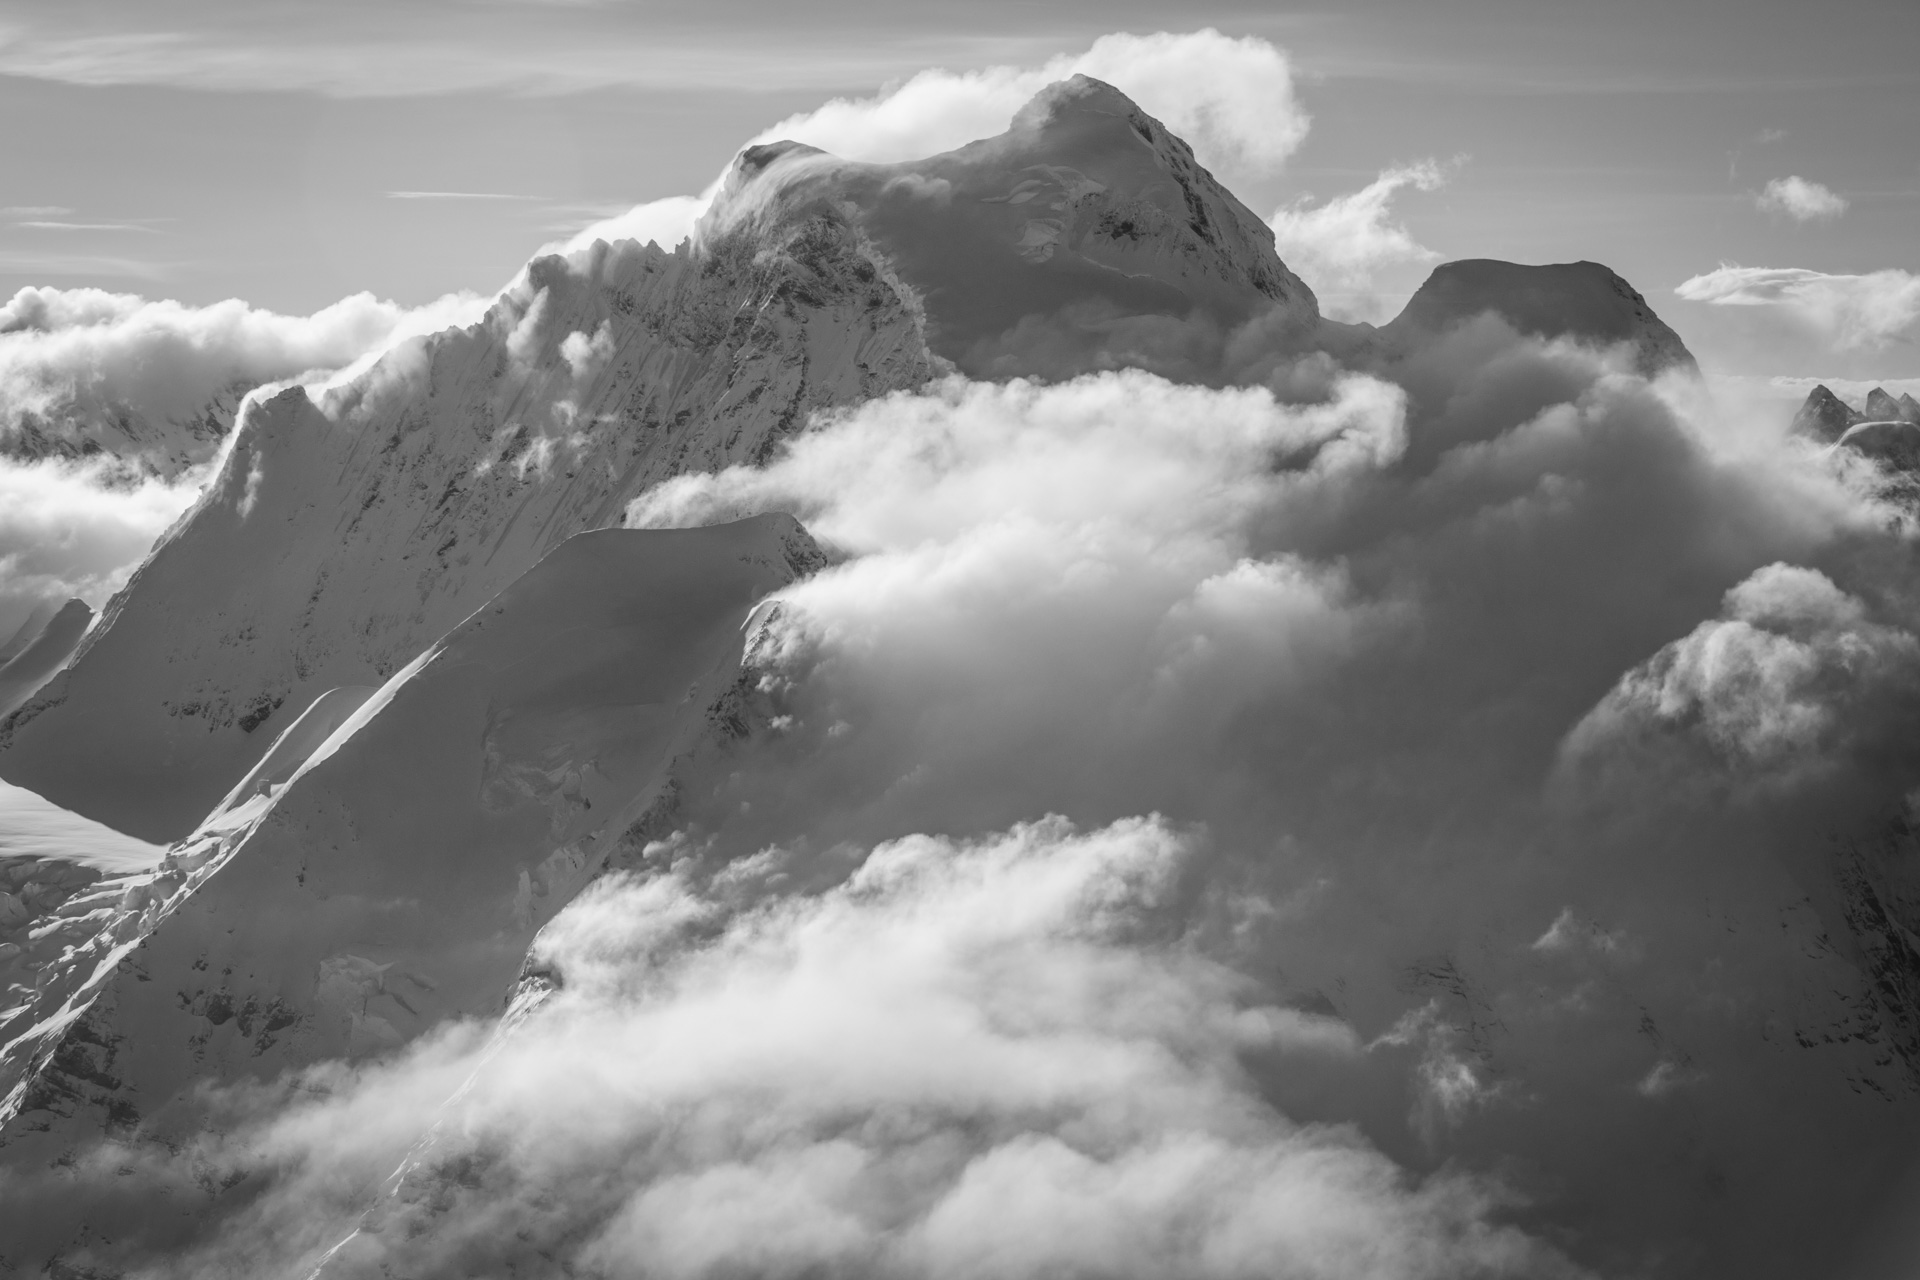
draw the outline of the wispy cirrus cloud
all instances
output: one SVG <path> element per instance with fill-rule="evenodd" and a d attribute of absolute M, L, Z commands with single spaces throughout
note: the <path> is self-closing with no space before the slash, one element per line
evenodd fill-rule
<path fill-rule="evenodd" d="M 852 39 L 846 22 L 755 13 L 751 40 L 717 14 L 705 24 L 637 13 L 626 5 L 546 4 L 468 6 L 449 0 L 421 0 L 407 5 L 235 6 L 214 0 L 180 0 L 159 17 L 149 8 L 129 5 L 105 22 L 97 8 L 83 17 L 67 6 L 23 0 L 0 27 L 0 73 L 84 85 L 161 85 L 220 91 L 306 92 L 334 97 L 408 97 L 490 90 L 535 94 L 569 93 L 611 88 L 765 90 L 798 89 L 837 90 L 849 84 L 880 83 L 910 74 L 947 41 L 885 41 Z"/>
<path fill-rule="evenodd" d="M 400 200 L 538 202 L 542 197 L 510 193 L 454 191 L 416 190 L 395 190 L 384 193 L 388 198 Z"/>
<path fill-rule="evenodd" d="M 1832 220 L 1844 214 L 1850 205 L 1846 199 L 1822 184 L 1793 175 L 1786 178 L 1771 180 L 1755 198 L 1756 207 L 1765 212 L 1787 216 L 1799 222 Z"/>
<path fill-rule="evenodd" d="M 166 279 L 174 269 L 174 264 L 109 255 L 14 249 L 0 249 L 0 271 L 27 275 L 126 278 L 154 281 Z"/>
<path fill-rule="evenodd" d="M 34 230 L 83 232 L 95 232 L 156 234 L 156 228 L 132 222 L 81 222 L 39 219 L 18 221 L 13 226 Z"/>

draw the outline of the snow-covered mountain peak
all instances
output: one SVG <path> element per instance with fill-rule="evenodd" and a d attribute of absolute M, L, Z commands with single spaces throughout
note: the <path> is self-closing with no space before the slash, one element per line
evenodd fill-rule
<path fill-rule="evenodd" d="M 846 162 L 805 144 L 783 141 L 749 148 L 739 156 L 701 228 L 700 241 L 710 249 L 740 235 L 791 242 L 795 229 L 851 226 L 870 243 L 889 271 L 924 305 L 932 351 L 973 376 L 1067 376 L 1090 369 L 1130 365 L 1182 377 L 1216 377 L 1227 337 L 1258 320 L 1280 341 L 1311 332 L 1319 317 L 1313 292 L 1276 257 L 1271 230 L 1197 162 L 1190 147 L 1112 86 L 1084 75 L 1049 86 L 1022 109 L 1006 132 L 924 160 L 890 164 Z"/>

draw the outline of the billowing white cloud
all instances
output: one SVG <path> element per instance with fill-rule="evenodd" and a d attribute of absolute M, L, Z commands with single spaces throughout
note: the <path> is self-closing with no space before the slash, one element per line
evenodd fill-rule
<path fill-rule="evenodd" d="M 1377 272 L 1388 266 L 1436 261 L 1441 255 L 1418 243 L 1405 225 L 1392 220 L 1390 206 L 1395 194 L 1406 187 L 1427 192 L 1444 185 L 1447 175 L 1439 162 L 1427 160 L 1415 164 L 1390 168 L 1365 187 L 1314 206 L 1303 200 L 1276 210 L 1270 220 L 1280 257 L 1325 298 L 1365 289 Z"/>
<path fill-rule="evenodd" d="M 664 846 L 672 871 L 600 882 L 541 934 L 535 959 L 561 986 L 491 1044 L 456 1035 L 394 1064 L 316 1089 L 237 1141 L 192 1153 L 199 1171 L 277 1170 L 282 1177 L 212 1248 L 167 1260 L 166 1275 L 304 1274 L 329 1245 L 347 1265 L 445 1277 L 540 1257 L 607 1278 L 823 1272 L 862 1276 L 1336 1277 L 1363 1273 L 1392 1280 L 1575 1274 L 1553 1250 L 1492 1219 L 1508 1198 L 1496 1183 L 1449 1171 L 1411 1179 L 1350 1128 L 1297 1125 L 1261 1096 L 1244 1064 L 1255 1058 L 1350 1069 L 1365 1050 L 1339 1020 L 1265 1002 L 1249 980 L 1168 933 L 1197 840 L 1149 818 L 1083 831 L 1052 817 L 968 841 L 916 836 L 873 847 L 841 885 L 795 895 L 787 881 L 806 859 L 779 846 L 720 869 Z M 393 1199 L 359 1223 L 350 1167 L 379 1175 L 398 1166 L 401 1184 L 444 1185 L 445 1194 Z M 451 1093 L 446 1105 L 422 1107 L 424 1084 Z"/>
<path fill-rule="evenodd" d="M 643 243 L 654 242 L 669 250 L 692 236 L 696 225 L 718 191 L 719 183 L 717 179 L 701 195 L 668 197 L 642 204 L 624 212 L 592 223 L 574 234 L 544 246 L 543 252 L 569 253 L 588 247 L 598 239 L 611 243 L 628 239 Z"/>
<path fill-rule="evenodd" d="M 1907 631 L 1869 618 L 1867 606 L 1815 570 L 1778 563 L 1763 567 L 1727 592 L 1721 618 L 1703 623 L 1630 672 L 1570 734 L 1564 752 L 1575 767 L 1625 745 L 1641 750 L 1649 738 L 1693 739 L 1715 754 L 1735 779 L 1746 785 L 1799 780 L 1808 772 L 1840 764 L 1847 738 L 1862 729 L 1861 704 L 1884 696 L 1891 682 L 1920 683 L 1920 641 Z"/>
<path fill-rule="evenodd" d="M 1822 184 L 1793 175 L 1786 178 L 1770 180 L 1761 193 L 1755 197 L 1756 206 L 1763 211 L 1788 216 L 1799 222 L 1835 219 L 1848 209 L 1848 201 Z"/>
<path fill-rule="evenodd" d="M 1683 299 L 1720 306 L 1766 308 L 1781 314 L 1815 332 L 1839 350 L 1866 350 L 1920 339 L 1920 276 L 1897 268 L 1862 274 L 1834 274 L 1799 268 L 1752 268 L 1729 265 L 1688 279 L 1674 290 Z"/>
<path fill-rule="evenodd" d="M 1082 53 L 1057 55 L 1038 66 L 995 66 L 976 71 L 924 70 L 867 98 L 833 100 L 813 110 L 788 117 L 757 134 L 750 143 L 788 139 L 816 146 L 844 159 L 875 162 L 915 161 L 1004 131 L 1019 108 L 1048 84 L 1081 73 L 1112 83 L 1193 146 L 1200 161 L 1227 174 L 1257 174 L 1275 170 L 1304 140 L 1310 119 L 1294 96 L 1290 61 L 1284 51 L 1259 37 L 1232 38 L 1210 28 L 1190 33 L 1108 34 Z M 700 195 L 657 200 L 594 225 L 554 247 L 575 250 L 597 239 L 652 239 L 669 248 L 688 235 L 717 190 L 717 182 Z"/>

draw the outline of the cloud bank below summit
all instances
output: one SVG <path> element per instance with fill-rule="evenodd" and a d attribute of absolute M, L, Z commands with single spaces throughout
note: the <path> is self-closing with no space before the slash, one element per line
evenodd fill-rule
<path fill-rule="evenodd" d="M 1777 927 L 1805 893 L 1780 867 L 1805 831 L 1852 820 L 1854 791 L 1903 748 L 1894 717 L 1849 717 L 1911 696 L 1920 648 L 1889 509 L 1798 441 L 1720 420 L 1684 381 L 1651 386 L 1594 353 L 1479 327 L 1395 384 L 1335 374 L 1310 404 L 1117 372 L 1050 385 L 949 380 L 824 417 L 768 464 L 670 480 L 630 508 L 631 525 L 685 525 L 794 509 L 848 558 L 779 594 L 750 642 L 756 731 L 695 780 L 639 877 L 610 879 L 558 916 L 536 947 L 559 992 L 506 1027 L 464 1026 L 383 1065 L 336 1065 L 215 1098 L 234 1128 L 179 1160 L 106 1146 L 69 1187 L 253 1174 L 261 1195 L 162 1272 L 214 1276 L 290 1270 L 345 1239 L 335 1265 L 436 1277 L 561 1253 L 589 1274 L 707 1275 L 792 1264 L 866 1275 L 1575 1275 L 1542 1235 L 1659 1251 L 1670 1216 L 1746 1275 L 1781 1248 L 1726 1212 L 1701 1167 L 1738 1166 L 1734 1194 L 1809 1241 L 1859 1212 L 1872 1162 L 1809 1189 L 1801 1158 L 1884 1130 L 1884 1117 L 1811 1052 L 1760 1044 L 1753 1007 L 1846 979 L 1836 960 Z M 1752 1153 L 1754 1093 L 1795 1097 Z M 1699 894 L 1739 926 L 1700 953 Z M 1722 781 L 1757 757 L 1772 785 L 1728 792 Z M 397 1166 L 399 1193 L 361 1211 Z M 1486 1173 L 1489 1143 L 1520 1183 Z"/>

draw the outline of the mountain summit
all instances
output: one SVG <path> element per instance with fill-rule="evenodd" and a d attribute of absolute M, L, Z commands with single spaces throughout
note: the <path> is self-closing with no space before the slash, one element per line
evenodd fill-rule
<path fill-rule="evenodd" d="M 1228 336 L 1257 320 L 1299 345 L 1309 340 L 1320 313 L 1313 293 L 1276 255 L 1272 231 L 1198 163 L 1190 147 L 1110 84 L 1081 75 L 1047 88 L 1019 112 L 1005 133 L 925 160 L 898 164 L 855 164 L 794 143 L 776 143 L 743 152 L 705 226 L 708 238 L 767 234 L 770 228 L 851 221 L 878 249 L 925 309 L 928 342 L 934 353 L 971 377 L 1066 376 L 1097 368 L 1141 366 L 1175 377 L 1218 375 Z"/>

